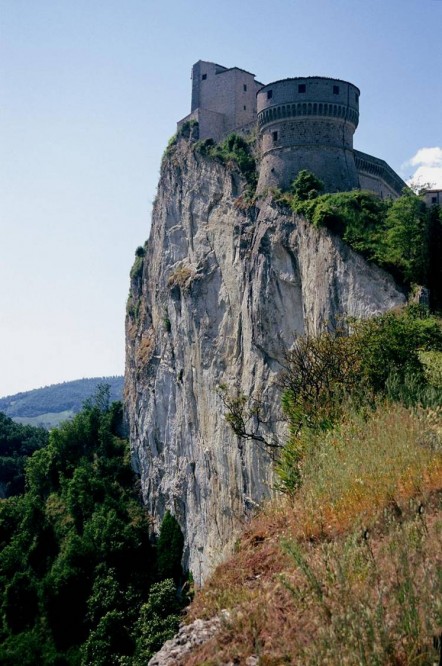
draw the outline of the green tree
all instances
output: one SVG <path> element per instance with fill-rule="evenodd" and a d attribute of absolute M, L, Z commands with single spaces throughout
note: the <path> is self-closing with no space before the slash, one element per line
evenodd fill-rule
<path fill-rule="evenodd" d="M 183 553 L 184 539 L 181 529 L 177 520 L 168 510 L 163 519 L 160 530 L 157 546 L 157 561 L 158 575 L 160 579 L 166 579 L 171 578 L 177 583 L 179 582 L 183 572 L 181 562 Z"/>
<path fill-rule="evenodd" d="M 0 486 L 3 490 L 3 495 L 6 497 L 23 493 L 25 488 L 25 477 L 24 470 L 26 462 L 33 453 L 47 444 L 49 436 L 48 432 L 41 428 L 20 425 L 14 422 L 8 417 L 0 412 Z"/>
<path fill-rule="evenodd" d="M 134 666 L 144 666 L 168 639 L 172 638 L 178 629 L 180 617 L 181 605 L 178 599 L 175 585 L 173 579 L 168 579 L 153 585 L 150 593 L 148 602 L 142 606 L 136 630 L 137 636 L 137 644 L 134 661 Z"/>
<path fill-rule="evenodd" d="M 300 170 L 297 175 L 292 184 L 292 190 L 297 200 L 302 201 L 312 200 L 318 196 L 324 189 L 324 185 L 322 181 L 311 172 L 307 170 Z"/>
<path fill-rule="evenodd" d="M 392 203 L 387 212 L 386 219 L 385 244 L 383 261 L 388 264 L 393 264 L 401 270 L 406 281 L 426 284 L 427 272 L 428 246 L 428 212 L 423 201 L 411 191 L 404 191 L 403 195 Z"/>

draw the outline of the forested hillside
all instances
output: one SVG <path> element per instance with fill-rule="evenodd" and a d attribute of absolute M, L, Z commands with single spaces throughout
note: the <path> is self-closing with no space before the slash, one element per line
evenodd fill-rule
<path fill-rule="evenodd" d="M 179 526 L 171 514 L 166 514 L 157 541 L 137 491 L 136 479 L 131 467 L 127 441 L 121 437 L 121 403 L 109 404 L 108 393 L 103 389 L 94 400 L 89 401 L 75 418 L 49 434 L 49 441 L 30 457 L 26 465 L 26 490 L 24 494 L 0 501 L 0 663 L 5 666 L 72 665 L 108 666 L 112 664 L 145 665 L 150 657 L 177 628 L 179 613 L 186 601 L 181 563 L 183 539 Z"/>
<path fill-rule="evenodd" d="M 110 388 L 110 396 L 112 401 L 122 400 L 123 386 L 123 377 L 117 375 L 116 377 L 86 378 L 52 385 L 0 398 L 0 411 L 19 423 L 45 427 L 49 428 L 57 425 L 80 411 L 85 400 L 94 395 L 99 384 L 107 384 Z"/>

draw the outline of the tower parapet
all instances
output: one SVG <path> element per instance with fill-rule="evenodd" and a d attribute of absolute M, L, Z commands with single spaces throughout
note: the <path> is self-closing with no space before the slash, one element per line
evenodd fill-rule
<path fill-rule="evenodd" d="M 323 181 L 326 191 L 349 190 L 360 187 L 353 151 L 353 136 L 359 121 L 359 89 L 349 82 L 323 77 L 297 77 L 277 81 L 266 85 L 257 93 L 257 107 L 261 160 L 258 192 L 275 185 L 286 189 L 301 169 L 309 169 Z"/>

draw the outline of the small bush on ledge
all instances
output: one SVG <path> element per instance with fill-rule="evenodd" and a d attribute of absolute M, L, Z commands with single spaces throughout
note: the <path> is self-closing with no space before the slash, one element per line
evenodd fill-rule
<path fill-rule="evenodd" d="M 247 189 L 249 196 L 253 196 L 255 192 L 258 178 L 256 163 L 252 150 L 252 143 L 248 141 L 240 135 L 232 133 L 223 140 L 220 144 L 216 144 L 213 139 L 208 139 L 196 142 L 194 146 L 194 150 L 202 155 L 218 159 L 225 164 L 232 162 L 236 164 L 247 182 L 248 187 Z"/>

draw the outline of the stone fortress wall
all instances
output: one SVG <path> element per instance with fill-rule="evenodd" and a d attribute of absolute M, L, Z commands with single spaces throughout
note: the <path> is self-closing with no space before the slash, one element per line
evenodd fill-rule
<path fill-rule="evenodd" d="M 288 187 L 301 169 L 308 169 L 324 181 L 325 191 L 343 191 L 355 189 L 369 189 L 384 198 L 398 197 L 406 184 L 383 160 L 355 150 L 353 146 L 353 136 L 359 121 L 359 89 L 350 82 L 324 77 L 304 77 L 288 78 L 265 85 L 255 80 L 255 75 L 236 67 L 230 68 L 204 61 L 199 61 L 192 67 L 192 96 L 191 113 L 178 123 L 178 129 L 188 120 L 198 120 L 200 139 L 212 138 L 217 142 L 233 131 L 247 133 L 257 126 L 258 132 L 258 150 L 260 158 L 258 192 L 262 192 L 271 187 Z"/>
<path fill-rule="evenodd" d="M 255 75 L 236 67 L 229 69 L 214 63 L 199 61 L 192 67 L 192 94 L 191 113 L 178 123 L 178 129 L 187 121 L 196 120 L 199 124 L 199 135 L 201 139 L 210 138 L 218 141 L 234 130 L 256 123 L 256 92 L 264 85 L 256 81 Z"/>
<path fill-rule="evenodd" d="M 359 88 L 347 82 L 319 77 L 284 79 L 264 86 L 257 94 L 257 107 L 261 160 L 258 191 L 274 186 L 287 188 L 301 169 L 309 169 L 322 180 L 327 191 L 341 190 L 345 191 L 358 188 L 359 184 L 353 150 L 353 136 L 359 120 Z"/>

